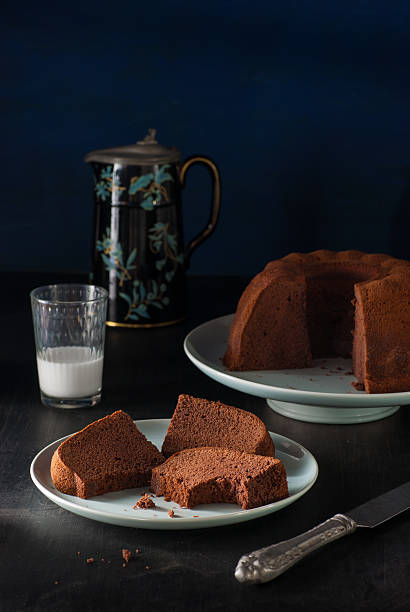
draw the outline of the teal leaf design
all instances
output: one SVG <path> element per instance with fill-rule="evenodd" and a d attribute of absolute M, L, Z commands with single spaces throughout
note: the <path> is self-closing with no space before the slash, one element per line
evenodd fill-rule
<path fill-rule="evenodd" d="M 134 314 L 129 314 L 128 317 L 128 319 L 135 320 L 140 320 L 140 317 Z"/>
<path fill-rule="evenodd" d="M 170 302 L 169 298 L 166 296 L 165 296 L 162 301 L 163 301 L 163 304 L 168 305 Z"/>
<path fill-rule="evenodd" d="M 140 288 L 140 297 L 141 301 L 143 301 L 146 295 L 146 290 L 143 284 L 142 284 Z"/>
<path fill-rule="evenodd" d="M 129 189 L 129 194 L 134 195 L 140 190 L 146 188 L 150 184 L 154 177 L 152 173 L 148 173 L 139 177 L 140 178 L 135 177 L 131 179 L 131 183 Z"/>
<path fill-rule="evenodd" d="M 165 259 L 161 259 L 163 260 L 157 260 L 155 264 L 157 270 L 161 271 L 163 268 L 165 264 Z"/>
<path fill-rule="evenodd" d="M 119 292 L 119 296 L 123 298 L 128 304 L 130 307 L 132 303 L 132 301 L 129 295 L 128 295 L 123 292 Z"/>
<path fill-rule="evenodd" d="M 150 316 L 147 311 L 147 308 L 145 304 L 140 304 L 135 310 L 137 314 L 145 318 L 150 318 Z"/>
<path fill-rule="evenodd" d="M 174 274 L 174 270 L 169 270 L 165 275 L 166 280 L 169 282 L 173 279 L 175 272 Z"/>
<path fill-rule="evenodd" d="M 148 197 L 141 202 L 141 208 L 143 208 L 145 210 L 150 211 L 154 209 L 154 206 L 152 197 Z"/>
<path fill-rule="evenodd" d="M 98 197 L 104 201 L 106 200 L 109 195 L 109 190 L 107 186 L 104 182 L 100 181 L 95 186 L 96 193 Z"/>
<path fill-rule="evenodd" d="M 137 251 L 138 250 L 134 249 L 133 250 L 130 254 L 127 260 L 127 263 L 126 268 L 129 270 L 135 268 L 135 266 L 130 267 L 134 261 L 136 257 Z"/>
<path fill-rule="evenodd" d="M 159 253 L 161 250 L 162 245 L 162 241 L 160 240 L 156 240 L 152 242 L 152 248 L 154 252 Z"/>
<path fill-rule="evenodd" d="M 113 171 L 112 173 L 113 168 L 112 165 L 108 165 L 110 166 L 106 166 L 101 172 L 101 179 L 111 179 L 112 177 Z"/>
<path fill-rule="evenodd" d="M 162 166 L 161 166 L 155 175 L 155 181 L 160 184 L 161 184 L 166 181 L 174 181 L 173 177 L 168 173 L 166 171 L 169 167 L 170 169 L 170 164 L 166 164 Z"/>
<path fill-rule="evenodd" d="M 176 238 L 174 234 L 167 234 L 167 240 L 170 247 L 173 251 L 176 251 L 177 246 L 176 242 Z"/>
<path fill-rule="evenodd" d="M 182 265 L 184 262 L 184 257 L 183 253 L 182 253 L 178 255 L 177 258 L 178 263 L 180 263 Z"/>
<path fill-rule="evenodd" d="M 165 292 L 167 288 L 166 284 L 164 283 L 163 282 L 160 286 L 160 288 L 161 292 Z"/>
<path fill-rule="evenodd" d="M 136 287 L 138 287 L 140 283 L 141 282 L 137 279 L 136 278 L 133 282 L 133 285 Z"/>
<path fill-rule="evenodd" d="M 152 301 L 151 304 L 153 306 L 159 309 L 163 309 L 163 307 L 161 303 L 156 301 Z"/>
<path fill-rule="evenodd" d="M 107 268 L 107 270 L 112 270 L 116 268 L 115 264 L 106 254 L 102 253 L 101 256 Z"/>

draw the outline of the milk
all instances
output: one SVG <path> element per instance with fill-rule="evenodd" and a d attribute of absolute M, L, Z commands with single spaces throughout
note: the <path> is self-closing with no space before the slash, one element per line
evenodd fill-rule
<path fill-rule="evenodd" d="M 48 348 L 41 355 L 37 355 L 37 362 L 40 390 L 49 397 L 66 399 L 87 397 L 100 393 L 102 385 L 103 357 L 96 357 L 94 352 L 89 347 L 73 346 L 64 346 L 66 347 Z"/>

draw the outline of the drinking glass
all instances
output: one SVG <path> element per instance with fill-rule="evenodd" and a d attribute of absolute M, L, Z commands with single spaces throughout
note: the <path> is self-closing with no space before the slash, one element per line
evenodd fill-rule
<path fill-rule="evenodd" d="M 30 292 L 34 329 L 37 363 L 41 400 L 45 405 L 63 408 L 75 408 L 97 404 L 101 397 L 106 315 L 108 294 L 105 289 L 97 286 L 81 284 L 56 284 L 37 288 Z"/>

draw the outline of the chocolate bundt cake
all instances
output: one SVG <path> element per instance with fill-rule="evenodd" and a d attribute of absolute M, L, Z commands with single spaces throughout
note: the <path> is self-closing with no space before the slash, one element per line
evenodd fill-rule
<path fill-rule="evenodd" d="M 173 455 L 162 464 L 152 470 L 151 491 L 158 496 L 162 495 L 189 509 L 199 504 L 218 503 L 222 502 L 238 504 L 244 509 L 252 508 L 280 500 L 288 496 L 288 489 L 285 469 L 280 460 L 270 457 L 250 454 L 225 448 L 203 447 L 183 450 Z"/>
<path fill-rule="evenodd" d="M 266 456 L 274 456 L 275 451 L 273 442 L 263 422 L 255 415 L 244 410 L 215 401 L 211 401 L 181 394 L 176 407 L 165 437 L 162 448 L 162 452 L 166 458 L 178 451 L 189 448 L 208 446 L 223 447 Z"/>
<path fill-rule="evenodd" d="M 353 250 L 338 252 L 319 250 L 309 254 L 293 253 L 279 260 L 270 262 L 250 283 L 241 296 L 230 330 L 224 365 L 231 370 L 285 369 L 310 367 L 313 358 L 352 355 L 354 375 L 358 378 L 358 387 L 370 393 L 410 391 L 410 263 L 381 254 L 368 254 Z"/>
<path fill-rule="evenodd" d="M 164 458 L 159 451 L 137 428 L 129 415 L 120 410 L 92 423 L 63 442 L 54 453 L 51 464 L 51 476 L 56 488 L 63 493 L 85 498 L 119 490 L 147 485 L 150 481 L 152 468 L 163 462 Z"/>

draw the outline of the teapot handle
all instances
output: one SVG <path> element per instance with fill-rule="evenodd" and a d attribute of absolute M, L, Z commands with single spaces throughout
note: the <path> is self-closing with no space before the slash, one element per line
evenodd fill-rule
<path fill-rule="evenodd" d="M 192 252 L 210 236 L 214 230 L 218 220 L 220 209 L 220 177 L 219 172 L 216 166 L 209 158 L 201 156 L 195 156 L 187 159 L 183 164 L 180 173 L 180 179 L 181 185 L 183 188 L 186 173 L 190 166 L 196 163 L 202 163 L 206 165 L 210 171 L 213 177 L 213 202 L 207 226 L 192 239 L 186 246 L 184 255 L 185 261 L 185 266 L 189 267 Z"/>

